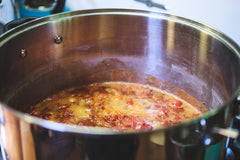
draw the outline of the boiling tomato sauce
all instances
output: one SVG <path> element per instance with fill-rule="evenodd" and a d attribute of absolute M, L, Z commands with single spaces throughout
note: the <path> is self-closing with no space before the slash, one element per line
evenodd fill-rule
<path fill-rule="evenodd" d="M 51 121 L 70 124 L 81 126 L 88 126 L 112 128 L 118 131 L 141 130 L 150 130 L 183 122 L 183 121 L 197 117 L 202 114 L 202 112 L 182 99 L 158 89 L 143 85 L 133 83 L 113 82 L 108 82 L 104 83 L 98 83 L 80 87 L 68 89 L 60 92 L 42 101 L 42 102 L 30 107 L 28 113 L 35 116 Z"/>

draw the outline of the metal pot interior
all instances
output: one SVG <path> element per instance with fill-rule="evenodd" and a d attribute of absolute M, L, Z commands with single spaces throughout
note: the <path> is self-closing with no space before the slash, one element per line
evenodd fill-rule
<path fill-rule="evenodd" d="M 0 37 L 0 98 L 1 102 L 17 110 L 22 111 L 29 105 L 36 103 L 49 95 L 66 88 L 93 83 L 107 81 L 123 81 L 141 83 L 160 88 L 177 95 L 184 99 L 183 91 L 191 95 L 200 101 L 204 102 L 211 112 L 212 109 L 224 107 L 226 102 L 234 98 L 239 90 L 240 76 L 239 49 L 237 45 L 227 37 L 221 33 L 205 25 L 176 16 L 160 13 L 154 13 L 142 11 L 124 10 L 96 10 L 92 11 L 81 11 L 58 14 L 54 16 L 38 19 L 16 28 L 8 32 Z"/>

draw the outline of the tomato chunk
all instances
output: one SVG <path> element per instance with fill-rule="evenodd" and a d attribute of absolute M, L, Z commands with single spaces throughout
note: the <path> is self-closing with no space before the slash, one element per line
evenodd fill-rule
<path fill-rule="evenodd" d="M 127 105 L 133 105 L 134 103 L 132 99 L 131 99 L 125 103 L 127 103 Z"/>
<path fill-rule="evenodd" d="M 146 122 L 142 119 L 138 117 L 133 117 L 132 124 L 132 128 L 136 130 L 141 130 L 152 129 L 152 126 L 148 124 L 146 124 Z"/>
<path fill-rule="evenodd" d="M 109 115 L 105 117 L 106 121 L 112 123 L 114 123 L 118 118 L 118 116 L 116 115 Z"/>
<path fill-rule="evenodd" d="M 179 100 L 172 100 L 170 104 L 171 107 L 180 108 L 181 107 L 183 103 Z"/>
<path fill-rule="evenodd" d="M 121 121 L 121 126 L 122 124 L 123 128 L 127 129 L 131 129 L 129 128 L 136 130 L 147 130 L 152 129 L 152 126 L 148 124 L 141 118 L 137 117 L 125 116 Z"/>
<path fill-rule="evenodd" d="M 122 126 L 126 128 L 131 128 L 132 124 L 132 117 L 130 117 L 126 116 L 122 118 L 121 121 Z"/>

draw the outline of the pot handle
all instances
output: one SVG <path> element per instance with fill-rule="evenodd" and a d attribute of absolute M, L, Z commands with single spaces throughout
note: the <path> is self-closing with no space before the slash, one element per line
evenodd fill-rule
<path fill-rule="evenodd" d="M 211 131 L 211 133 L 220 135 L 234 139 L 238 139 L 240 138 L 240 134 L 238 130 L 233 128 L 225 128 L 227 129 L 221 128 L 213 128 Z"/>
<path fill-rule="evenodd" d="M 234 111 L 234 115 L 235 115 L 233 119 L 232 120 L 231 127 L 237 130 L 238 130 L 239 134 L 240 134 L 240 96 L 240 92 L 239 94 L 236 101 L 236 106 Z M 230 138 L 228 147 L 234 152 L 235 156 L 235 158 L 236 158 L 240 159 L 240 135 L 239 135 L 236 139 L 231 139 Z"/>
<path fill-rule="evenodd" d="M 236 99 L 233 103 L 234 107 L 233 109 L 232 116 L 233 117 L 231 121 L 230 128 L 225 128 L 227 129 L 221 128 L 212 128 L 211 131 L 212 133 L 217 134 L 234 139 L 239 141 L 240 144 L 240 92 Z M 239 147 L 239 152 L 240 150 L 240 145 Z"/>
<path fill-rule="evenodd" d="M 37 17 L 24 17 L 22 18 L 16 19 L 9 22 L 3 26 L 3 33 L 20 25 L 33 20 L 39 18 Z"/>
<path fill-rule="evenodd" d="M 234 106 L 233 114 L 233 117 L 230 126 L 231 127 L 226 129 L 220 128 L 215 128 L 211 129 L 211 132 L 215 134 L 221 135 L 227 137 L 228 137 L 227 143 L 226 146 L 226 151 L 230 151 L 231 151 L 231 153 L 235 158 L 236 159 L 240 159 L 240 94 L 239 94 L 234 104 L 235 108 Z M 226 156 L 227 155 L 229 154 L 226 152 Z"/>
<path fill-rule="evenodd" d="M 232 153 L 233 152 L 236 159 L 240 159 L 240 137 L 236 138 L 238 139 L 230 139 L 229 143 L 228 148 L 231 149 Z M 239 120 L 238 121 L 239 123 Z"/>

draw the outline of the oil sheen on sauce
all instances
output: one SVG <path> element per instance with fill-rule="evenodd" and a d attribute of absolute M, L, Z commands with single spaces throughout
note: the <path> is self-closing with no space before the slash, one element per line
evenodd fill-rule
<path fill-rule="evenodd" d="M 165 92 L 161 90 L 140 84 L 120 82 L 106 82 L 104 83 L 97 83 L 86 86 L 64 90 L 50 97 L 35 105 L 30 107 L 28 113 L 34 116 L 56 122 L 82 126 L 88 126 L 112 128 L 117 131 L 129 131 L 150 130 L 169 125 L 180 123 L 183 121 L 195 118 L 202 114 L 201 111 L 196 108 L 185 101 L 171 94 Z"/>

